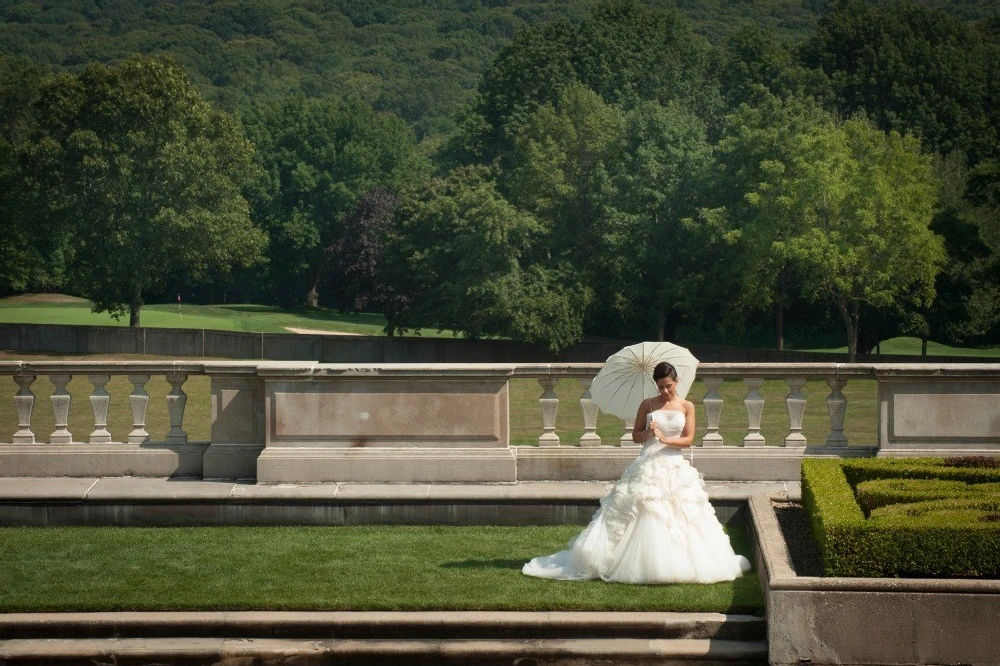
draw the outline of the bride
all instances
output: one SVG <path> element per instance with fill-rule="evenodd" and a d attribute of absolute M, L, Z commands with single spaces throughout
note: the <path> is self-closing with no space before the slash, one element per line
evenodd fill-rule
<path fill-rule="evenodd" d="M 633 441 L 644 444 L 640 454 L 628 467 L 606 496 L 588 526 L 568 543 L 568 549 L 548 556 L 537 557 L 523 566 L 523 574 L 541 578 L 572 580 L 600 579 L 624 583 L 709 583 L 734 580 L 750 569 L 749 560 L 735 553 L 710 503 L 700 474 L 683 458 L 682 451 L 692 445 L 695 428 L 694 404 L 677 396 L 677 372 L 671 364 L 662 361 L 654 369 L 652 374 L 659 395 L 643 400 L 639 406 L 632 435 Z"/>

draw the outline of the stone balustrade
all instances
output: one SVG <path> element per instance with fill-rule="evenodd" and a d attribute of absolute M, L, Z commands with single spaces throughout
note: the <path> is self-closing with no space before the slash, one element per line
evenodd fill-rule
<path fill-rule="evenodd" d="M 81 362 L 0 362 L 0 375 L 11 375 L 15 423 L 9 423 L 10 441 L 0 431 L 0 476 L 182 476 L 255 479 L 260 482 L 383 481 L 415 482 L 513 482 L 521 480 L 608 480 L 616 478 L 637 453 L 628 419 L 611 438 L 598 434 L 599 411 L 590 398 L 590 385 L 601 364 L 390 364 L 365 366 L 303 362 Z M 1000 364 L 751 364 L 703 363 L 690 393 L 701 413 L 693 455 L 695 464 L 709 480 L 797 480 L 802 456 L 896 456 L 1000 453 Z M 537 446 L 511 446 L 510 381 L 536 381 L 539 389 Z M 857 379 L 877 384 L 876 408 L 860 418 L 874 421 L 872 441 L 849 441 L 844 422 L 851 408 L 844 388 Z M 187 433 L 185 384 L 191 376 L 208 376 L 211 386 L 211 435 L 193 442 Z M 110 402 L 125 399 L 108 391 L 109 382 L 120 375 L 128 379 L 131 431 L 108 431 Z M 816 409 L 816 391 L 804 392 L 808 382 L 824 384 L 824 437 L 809 441 L 803 426 L 807 408 Z M 582 435 L 570 441 L 556 428 L 560 404 L 579 403 Z M 50 433 L 38 432 L 31 419 L 42 407 L 35 392 L 42 377 L 52 385 L 48 401 L 54 427 Z M 69 428 L 71 403 L 87 398 L 93 423 L 88 432 L 72 432 Z M 722 421 L 724 407 L 731 420 L 734 407 L 746 416 L 741 437 L 726 437 Z M 150 409 L 166 415 L 170 427 L 154 440 L 146 427 Z M 146 384 L 162 377 L 170 385 L 163 404 L 152 404 Z M 770 424 L 780 417 L 782 437 L 767 439 L 763 433 L 765 410 Z M 774 380 L 781 382 L 783 397 L 774 403 Z M 734 386 L 738 386 L 742 404 L 731 405 Z"/>

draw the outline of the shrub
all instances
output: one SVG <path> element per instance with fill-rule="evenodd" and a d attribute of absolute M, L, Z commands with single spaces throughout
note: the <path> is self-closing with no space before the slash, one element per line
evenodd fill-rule
<path fill-rule="evenodd" d="M 996 497 L 1000 471 L 992 468 L 965 468 L 945 465 L 943 458 L 934 459 L 804 460 L 802 466 L 802 498 L 822 552 L 825 575 L 865 577 L 1000 577 L 1000 521 L 991 519 L 991 515 L 1000 515 L 1000 498 Z M 880 498 L 892 492 L 904 493 L 923 486 L 923 492 L 932 494 L 950 487 L 963 493 L 960 497 L 939 498 L 914 504 L 901 503 L 873 508 L 872 519 L 867 519 L 855 498 L 855 487 L 871 482 L 867 496 Z M 978 483 L 978 487 L 965 484 Z"/>
<path fill-rule="evenodd" d="M 1000 496 L 1000 483 L 991 483 L 969 484 L 960 480 L 891 478 L 866 481 L 858 484 L 855 490 L 857 501 L 867 517 L 874 510 L 885 506 L 949 498 L 969 496 L 995 495 Z"/>
<path fill-rule="evenodd" d="M 952 467 L 994 468 L 1000 468 L 1000 457 L 992 456 L 957 456 L 955 457 L 949 457 L 944 459 L 944 465 Z"/>

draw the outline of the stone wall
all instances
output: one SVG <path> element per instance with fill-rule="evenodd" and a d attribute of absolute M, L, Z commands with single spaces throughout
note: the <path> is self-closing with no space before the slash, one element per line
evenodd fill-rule
<path fill-rule="evenodd" d="M 164 356 L 294 361 L 308 360 L 326 363 L 520 363 L 543 362 L 602 362 L 613 353 L 636 340 L 615 340 L 583 342 L 555 354 L 542 347 L 503 341 L 442 338 L 257 333 L 195 329 L 140 328 L 0 323 L 0 349 L 24 352 L 54 352 L 70 354 L 141 354 Z M 690 344 L 689 348 L 703 362 L 785 363 L 802 362 L 847 362 L 847 354 L 835 354 Z M 913 362 L 930 363 L 983 362 L 980 358 L 899 356 L 882 356 L 858 360 L 907 363 Z"/>

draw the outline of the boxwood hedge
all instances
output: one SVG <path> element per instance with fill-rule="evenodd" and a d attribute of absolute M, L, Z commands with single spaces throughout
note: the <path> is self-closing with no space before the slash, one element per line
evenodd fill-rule
<path fill-rule="evenodd" d="M 1000 577 L 1000 505 L 990 487 L 1000 481 L 999 468 L 948 465 L 943 458 L 915 459 L 806 459 L 802 465 L 802 491 L 803 503 L 822 553 L 825 574 L 829 576 L 868 577 Z M 854 493 L 859 485 L 875 481 L 931 479 L 925 487 L 928 495 L 950 486 L 960 492 L 913 504 L 902 502 L 872 508 L 872 517 L 867 518 Z M 990 484 L 974 491 L 981 497 L 969 497 L 969 490 L 957 485 L 939 484 L 940 480 L 964 484 Z M 892 488 L 892 484 L 884 484 L 883 489 Z"/>

